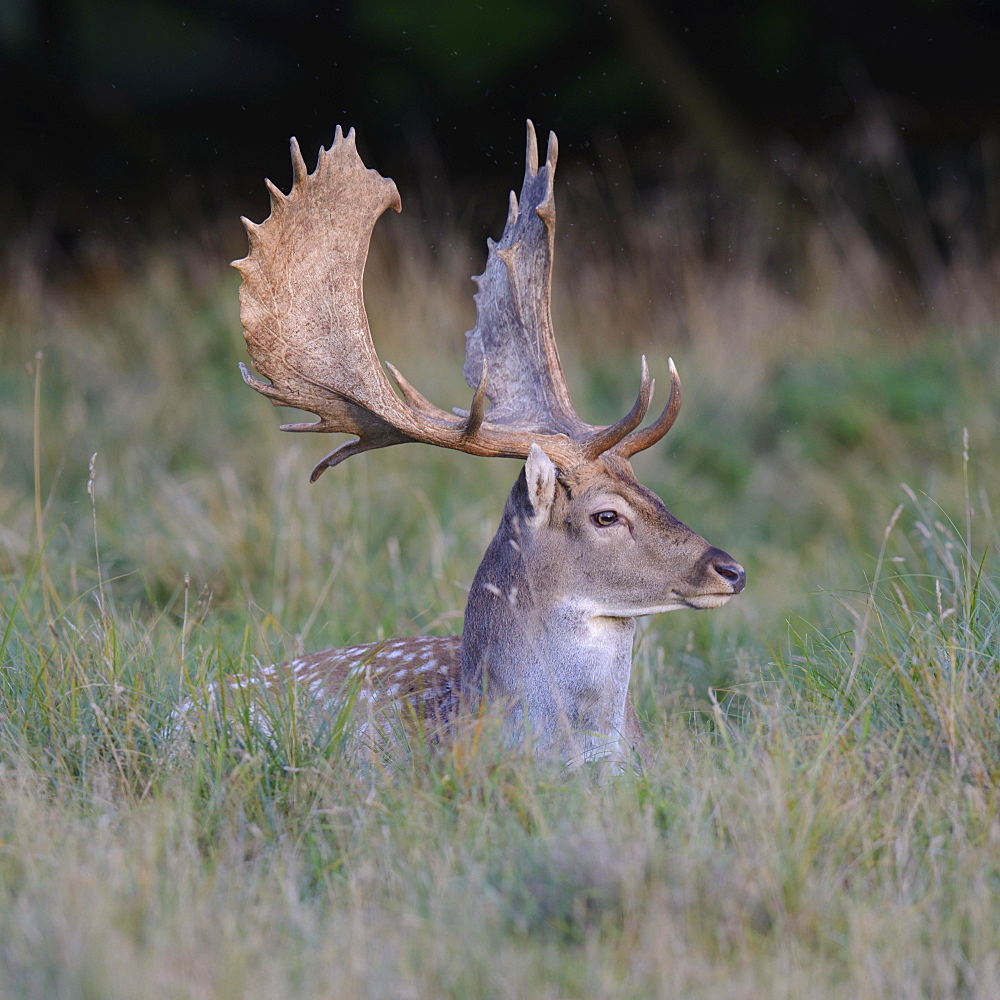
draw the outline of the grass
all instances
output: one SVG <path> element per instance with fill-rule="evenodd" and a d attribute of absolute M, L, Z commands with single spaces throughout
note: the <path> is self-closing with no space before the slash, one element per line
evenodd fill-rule
<path fill-rule="evenodd" d="M 632 397 L 640 349 L 662 377 L 667 351 L 678 360 L 687 398 L 678 427 L 636 470 L 678 516 L 748 565 L 749 590 L 721 612 L 670 615 L 643 623 L 632 681 L 652 746 L 646 773 L 604 781 L 482 744 L 436 755 L 417 749 L 379 773 L 351 768 L 335 726 L 310 733 L 289 706 L 265 741 L 243 720 L 183 755 L 160 737 L 173 706 L 217 677 L 307 650 L 397 634 L 456 632 L 467 588 L 518 465 L 406 447 L 354 458 L 311 488 L 305 480 L 326 441 L 278 435 L 276 413 L 240 383 L 235 278 L 197 250 L 149 251 L 130 274 L 7 298 L 0 405 L 0 997 L 818 997 L 994 997 L 1000 994 L 1000 668 L 1000 583 L 994 513 L 1000 374 L 995 323 L 976 315 L 924 313 L 846 294 L 837 276 L 795 299 L 775 290 L 750 245 L 724 270 L 706 254 L 648 254 L 654 230 L 635 227 L 622 255 L 603 257 L 588 239 L 560 273 L 555 320 L 581 412 L 608 420 Z M 461 406 L 459 334 L 473 322 L 467 277 L 480 258 L 456 238 L 430 260 L 408 231 L 376 246 L 368 298 L 381 352 L 437 400 Z"/>

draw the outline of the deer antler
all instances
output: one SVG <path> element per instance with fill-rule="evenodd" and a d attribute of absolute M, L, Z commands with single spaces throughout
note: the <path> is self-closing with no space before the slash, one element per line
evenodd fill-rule
<path fill-rule="evenodd" d="M 554 178 L 559 146 L 554 132 L 549 134 L 545 163 L 540 168 L 534 124 L 528 119 L 525 174 L 519 201 L 511 191 L 508 218 L 499 243 L 488 240 L 488 260 L 484 272 L 476 278 L 477 326 L 467 333 L 467 350 L 463 373 L 469 385 L 475 388 L 482 372 L 486 372 L 486 393 L 493 404 L 487 415 L 490 423 L 543 432 L 559 430 L 579 443 L 582 459 L 592 459 L 612 448 L 625 458 L 651 446 L 667 433 L 680 407 L 680 382 L 671 360 L 671 393 L 662 417 L 641 432 L 635 432 L 650 403 L 655 383 L 649 377 L 645 356 L 641 361 L 640 391 L 632 411 L 614 425 L 599 428 L 582 422 L 573 408 L 557 350 L 551 319 L 551 281 L 555 226 Z"/>
<path fill-rule="evenodd" d="M 553 186 L 558 143 L 550 133 L 545 165 L 539 168 L 534 127 L 529 120 L 526 170 L 519 203 L 512 191 L 508 219 L 499 244 L 490 240 L 486 269 L 477 279 L 477 326 L 467 334 L 467 354 L 463 372 L 475 394 L 469 410 L 448 414 L 425 399 L 393 366 L 387 364 L 404 398 L 394 393 L 374 350 L 363 302 L 362 281 L 372 230 L 386 208 L 402 209 L 394 182 L 365 167 L 357 153 L 353 128 L 345 137 L 338 125 L 332 147 L 320 151 L 315 171 L 309 174 L 296 141 L 292 139 L 293 185 L 287 196 L 270 183 L 271 215 L 259 225 L 243 219 L 251 243 L 248 257 L 233 263 L 244 277 L 240 292 L 241 317 L 252 364 L 269 382 L 256 378 L 241 364 L 244 381 L 277 404 L 315 412 L 318 422 L 283 425 L 282 430 L 350 433 L 358 436 L 329 453 L 313 470 L 312 479 L 354 454 L 415 440 L 484 456 L 526 457 L 532 443 L 538 443 L 557 466 L 565 470 L 610 450 L 627 457 L 659 440 L 673 421 L 680 403 L 679 380 L 671 362 L 671 395 L 663 415 L 645 430 L 635 432 L 649 406 L 653 388 L 644 357 L 639 395 L 630 413 L 610 427 L 586 425 L 573 410 L 557 351 L 549 313 L 555 212 Z"/>

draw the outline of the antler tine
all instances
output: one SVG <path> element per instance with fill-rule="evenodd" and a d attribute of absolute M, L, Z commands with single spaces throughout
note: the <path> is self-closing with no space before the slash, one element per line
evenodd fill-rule
<path fill-rule="evenodd" d="M 506 226 L 511 226 L 516 222 L 519 211 L 519 207 L 516 194 L 512 189 L 509 193 L 508 210 L 508 214 L 506 222 Z"/>
<path fill-rule="evenodd" d="M 400 390 L 406 403 L 414 410 L 436 419 L 440 415 L 441 411 L 413 386 L 392 363 L 385 361 L 385 366 L 389 371 Z"/>
<path fill-rule="evenodd" d="M 664 437 L 674 424 L 680 410 L 682 399 L 681 382 L 672 358 L 669 359 L 670 393 L 664 409 L 656 421 L 641 430 L 630 433 L 610 450 L 615 454 L 627 459 L 641 451 L 647 449 Z"/>
<path fill-rule="evenodd" d="M 487 364 L 484 359 L 481 378 L 472 400 L 465 425 L 464 434 L 470 438 L 478 432 L 484 421 L 486 409 Z"/>
<path fill-rule="evenodd" d="M 538 174 L 539 162 L 537 140 L 534 125 L 531 119 L 527 119 L 526 124 L 526 141 L 525 168 L 526 178 L 529 174 L 532 178 Z"/>
<path fill-rule="evenodd" d="M 548 140 L 546 159 L 546 164 L 554 174 L 558 153 L 558 140 L 555 132 L 550 130 Z"/>
<path fill-rule="evenodd" d="M 293 188 L 297 185 L 304 183 L 308 175 L 308 169 L 303 158 L 297 138 L 293 136 L 290 141 L 290 145 L 293 171 Z M 339 125 L 335 134 L 335 143 L 339 137 Z"/>
<path fill-rule="evenodd" d="M 310 483 L 315 483 L 326 469 L 335 467 L 350 457 L 378 447 L 383 447 L 383 445 L 369 445 L 356 438 L 340 445 L 329 453 L 314 466 L 309 478 Z M 283 425 L 281 430 L 303 430 L 314 429 L 314 425 Z M 389 442 L 386 446 L 395 442 Z"/>
<path fill-rule="evenodd" d="M 486 410 L 486 367 L 484 362 L 482 375 L 468 412 L 456 408 L 453 412 L 464 420 L 460 430 L 465 438 L 471 438 L 483 424 Z M 391 363 L 385 361 L 385 365 L 389 370 L 400 389 L 407 404 L 412 408 L 434 419 L 440 412 L 436 406 L 428 401 Z"/>
<path fill-rule="evenodd" d="M 651 401 L 655 383 L 650 377 L 646 358 L 644 354 L 641 358 L 641 375 L 639 392 L 635 403 L 627 415 L 614 424 L 604 428 L 592 436 L 586 443 L 586 460 L 591 460 L 611 449 L 621 441 L 641 423 L 647 412 Z"/>

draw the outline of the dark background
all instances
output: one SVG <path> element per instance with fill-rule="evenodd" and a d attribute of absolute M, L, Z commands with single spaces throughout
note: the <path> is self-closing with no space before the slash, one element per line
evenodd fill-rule
<path fill-rule="evenodd" d="M 72 262 L 78 245 L 97 234 L 118 244 L 196 229 L 230 211 L 266 215 L 262 176 L 289 184 L 287 138 L 295 133 L 306 151 L 330 142 L 335 124 L 356 125 L 364 157 L 398 182 L 411 212 L 414 197 L 425 212 L 457 205 L 493 175 L 509 186 L 521 168 L 524 117 L 559 133 L 564 160 L 590 168 L 603 155 L 619 160 L 637 191 L 666 181 L 666 163 L 681 150 L 748 200 L 817 199 L 816 176 L 830 177 L 888 248 L 906 243 L 906 226 L 895 225 L 893 203 L 908 198 L 930 205 L 948 186 L 962 188 L 957 210 L 984 247 L 995 230 L 996 167 L 1000 117 L 1000 3 L 963 0 L 750 0 L 738 3 L 548 0 L 346 0 L 340 3 L 256 0 L 4 0 L 0 6 L 0 122 L 4 138 L 0 200 L 6 241 L 31 243 L 51 267 Z M 885 180 L 903 159 L 907 167 L 903 195 Z"/>

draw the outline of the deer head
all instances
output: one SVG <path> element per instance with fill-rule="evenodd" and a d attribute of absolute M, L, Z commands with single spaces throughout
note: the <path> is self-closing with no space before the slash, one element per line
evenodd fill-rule
<path fill-rule="evenodd" d="M 745 586 L 745 572 L 727 553 L 713 547 L 671 515 L 659 498 L 637 482 L 627 460 L 610 453 L 564 471 L 557 468 L 536 445 L 528 455 L 524 472 L 512 490 L 498 530 L 480 566 L 469 594 L 461 648 L 461 691 L 472 701 L 482 696 L 509 704 L 510 725 L 528 729 L 541 746 L 560 745 L 569 757 L 622 756 L 621 735 L 625 730 L 635 617 L 685 608 L 708 608 L 722 605 Z"/>
<path fill-rule="evenodd" d="M 315 171 L 309 174 L 296 142 L 292 139 L 293 185 L 287 196 L 269 183 L 272 214 L 259 226 L 244 219 L 251 252 L 235 264 L 242 274 L 241 315 L 250 356 L 263 381 L 241 366 L 245 381 L 275 403 L 314 412 L 319 421 L 285 425 L 284 430 L 356 434 L 316 464 L 312 479 L 356 453 L 406 442 L 422 442 L 478 455 L 524 458 L 527 463 L 508 500 L 501 525 L 476 575 L 466 611 L 458 684 L 465 699 L 484 696 L 505 703 L 513 730 L 526 726 L 542 745 L 553 744 L 563 733 L 590 733 L 575 745 L 586 755 L 601 754 L 624 731 L 634 617 L 670 610 L 719 606 L 743 589 L 746 577 L 740 565 L 672 517 L 658 497 L 636 481 L 629 459 L 659 441 L 675 422 L 682 394 L 676 368 L 669 362 L 670 393 L 660 417 L 640 429 L 655 389 L 643 356 L 638 396 L 630 412 L 612 425 L 588 425 L 578 416 L 570 400 L 551 325 L 550 304 L 555 212 L 553 186 L 558 144 L 550 133 L 545 162 L 540 166 L 534 129 L 528 121 L 525 177 L 519 199 L 511 191 L 507 221 L 500 242 L 490 241 L 486 270 L 476 278 L 477 324 L 468 334 L 463 375 L 474 392 L 469 408 L 448 413 L 426 400 L 392 365 L 386 365 L 400 391 L 394 391 L 375 353 L 362 300 L 363 273 L 373 226 L 385 209 L 402 207 L 394 183 L 365 168 L 356 151 L 353 129 L 345 137 L 338 126 L 331 149 L 321 149 Z"/>

